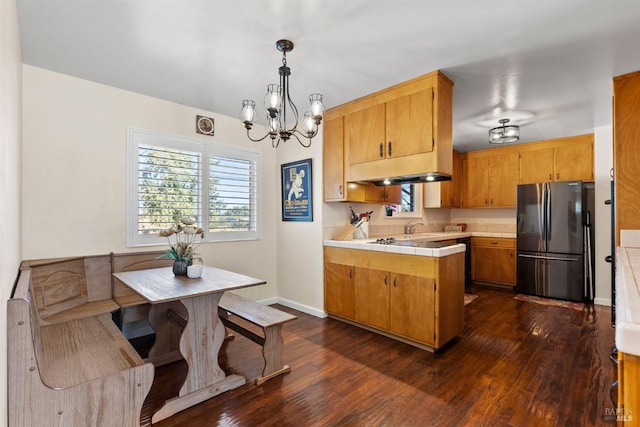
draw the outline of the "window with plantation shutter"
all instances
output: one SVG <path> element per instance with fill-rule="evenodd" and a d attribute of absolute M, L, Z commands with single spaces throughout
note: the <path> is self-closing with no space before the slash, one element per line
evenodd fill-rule
<path fill-rule="evenodd" d="M 192 218 L 205 232 L 205 241 L 238 240 L 260 239 L 259 171 L 260 167 L 260 153 L 221 144 L 209 143 L 177 136 L 137 129 L 129 129 L 128 148 L 128 197 L 127 246 L 162 245 L 167 243 L 156 235 L 162 230 L 166 230 L 183 218 Z"/>
<path fill-rule="evenodd" d="M 254 231 L 257 227 L 257 210 L 256 205 L 257 179 L 256 172 L 257 162 L 249 159 L 242 159 L 219 155 L 214 155 L 209 158 L 209 229 L 213 232 Z"/>

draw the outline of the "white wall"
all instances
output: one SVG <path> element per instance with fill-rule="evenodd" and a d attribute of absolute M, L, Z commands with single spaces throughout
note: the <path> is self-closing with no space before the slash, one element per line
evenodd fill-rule
<path fill-rule="evenodd" d="M 153 98 L 30 66 L 23 65 L 24 88 L 23 181 L 23 259 L 31 259 L 145 250 L 166 248 L 166 242 L 159 238 L 157 248 L 127 248 L 125 230 L 126 188 L 126 147 L 127 127 L 131 126 L 215 142 L 260 148 L 263 153 L 263 239 L 258 241 L 214 243 L 204 244 L 199 248 L 205 261 L 219 267 L 267 280 L 268 285 L 242 291 L 245 295 L 259 300 L 273 298 L 277 295 L 276 219 L 279 219 L 276 155 L 269 143 L 256 144 L 248 141 L 242 124 L 236 119 Z M 195 134 L 195 114 L 211 115 L 215 120 L 215 137 Z"/>
<path fill-rule="evenodd" d="M 15 0 L 0 1 L 0 176 L 0 223 L 4 229 L 0 241 L 0 319 L 6 319 L 6 302 L 9 298 L 18 272 L 22 249 L 20 235 L 21 225 L 21 203 L 20 196 L 21 178 L 20 174 L 21 164 L 21 95 L 22 88 L 20 44 Z M 0 425 L 7 425 L 7 338 L 6 320 L 0 330 Z"/>
<path fill-rule="evenodd" d="M 273 175 L 279 189 L 280 184 L 280 165 L 285 163 L 312 158 L 313 222 L 281 221 L 281 209 L 278 205 L 278 237 L 277 241 L 278 267 L 278 298 L 281 303 L 316 316 L 325 316 L 323 308 L 324 304 L 323 289 L 323 219 L 322 126 L 320 132 L 313 140 L 310 148 L 303 148 L 294 140 L 290 140 L 285 143 L 281 143 L 277 152 L 277 170 Z"/>
<path fill-rule="evenodd" d="M 613 126 L 605 126 L 594 129 L 595 139 L 594 147 L 595 161 L 595 234 L 595 274 L 596 288 L 595 303 L 602 305 L 611 305 L 611 264 L 605 262 L 604 258 L 611 254 L 610 246 L 611 242 L 611 230 L 610 226 L 611 216 L 610 206 L 604 204 L 604 201 L 611 198 L 610 183 L 612 179 L 610 173 L 613 163 Z"/>

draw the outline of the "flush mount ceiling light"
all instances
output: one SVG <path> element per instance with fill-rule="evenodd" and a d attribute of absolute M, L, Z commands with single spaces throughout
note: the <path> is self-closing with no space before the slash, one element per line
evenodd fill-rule
<path fill-rule="evenodd" d="M 289 40 L 277 40 L 276 45 L 277 50 L 282 52 L 282 65 L 279 69 L 280 84 L 268 84 L 267 93 L 264 100 L 264 105 L 267 111 L 267 120 L 266 125 L 268 133 L 261 138 L 257 139 L 252 138 L 249 134 L 256 117 L 255 102 L 251 100 L 242 100 L 241 119 L 247 131 L 247 136 L 251 141 L 258 142 L 270 137 L 273 147 L 277 148 L 280 142 L 288 140 L 294 136 L 303 147 L 310 147 L 312 138 L 317 135 L 318 127 L 322 120 L 325 108 L 322 102 L 323 95 L 316 93 L 309 96 L 310 101 L 308 110 L 305 114 L 301 125 L 302 129 L 298 130 L 298 111 L 289 94 L 289 78 L 291 71 L 286 62 L 286 53 L 293 50 L 294 44 Z M 287 128 L 288 119 L 287 114 L 289 108 L 293 119 L 290 127 Z M 299 136 L 309 139 L 306 144 Z"/>
<path fill-rule="evenodd" d="M 506 119 L 500 119 L 499 122 L 501 126 L 490 129 L 489 134 L 489 143 L 494 144 L 498 144 L 514 142 L 519 139 L 519 126 L 515 125 L 506 125 L 511 120 L 504 118 Z"/>

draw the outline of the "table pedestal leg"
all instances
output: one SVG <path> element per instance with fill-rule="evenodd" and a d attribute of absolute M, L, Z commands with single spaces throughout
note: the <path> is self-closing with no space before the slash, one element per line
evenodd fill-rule
<path fill-rule="evenodd" d="M 239 375 L 226 375 L 219 365 L 218 360 L 219 352 L 224 340 L 225 329 L 218 316 L 218 303 L 223 293 L 213 293 L 181 301 L 187 311 L 188 321 L 180 340 L 180 351 L 188 365 L 187 376 L 178 397 L 168 400 L 162 408 L 152 416 L 152 422 L 156 422 L 166 418 L 180 411 L 224 392 L 238 387 L 246 383 L 246 379 Z"/>
<path fill-rule="evenodd" d="M 182 314 L 186 317 L 186 311 L 183 305 L 180 301 L 166 302 L 168 303 L 155 304 L 151 307 L 148 318 L 156 336 L 154 344 L 149 353 L 147 360 L 152 363 L 157 367 L 183 359 L 182 358 L 179 347 L 180 339 L 182 332 L 182 328 L 178 325 L 170 320 L 168 314 L 169 310 Z"/>

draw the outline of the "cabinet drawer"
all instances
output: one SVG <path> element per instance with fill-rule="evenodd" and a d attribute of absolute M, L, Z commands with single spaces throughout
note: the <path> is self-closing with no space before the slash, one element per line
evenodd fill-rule
<path fill-rule="evenodd" d="M 504 248 L 515 249 L 516 247 L 516 240 L 509 238 L 498 238 L 476 237 L 472 237 L 472 243 L 476 246 L 484 246 Z"/>

